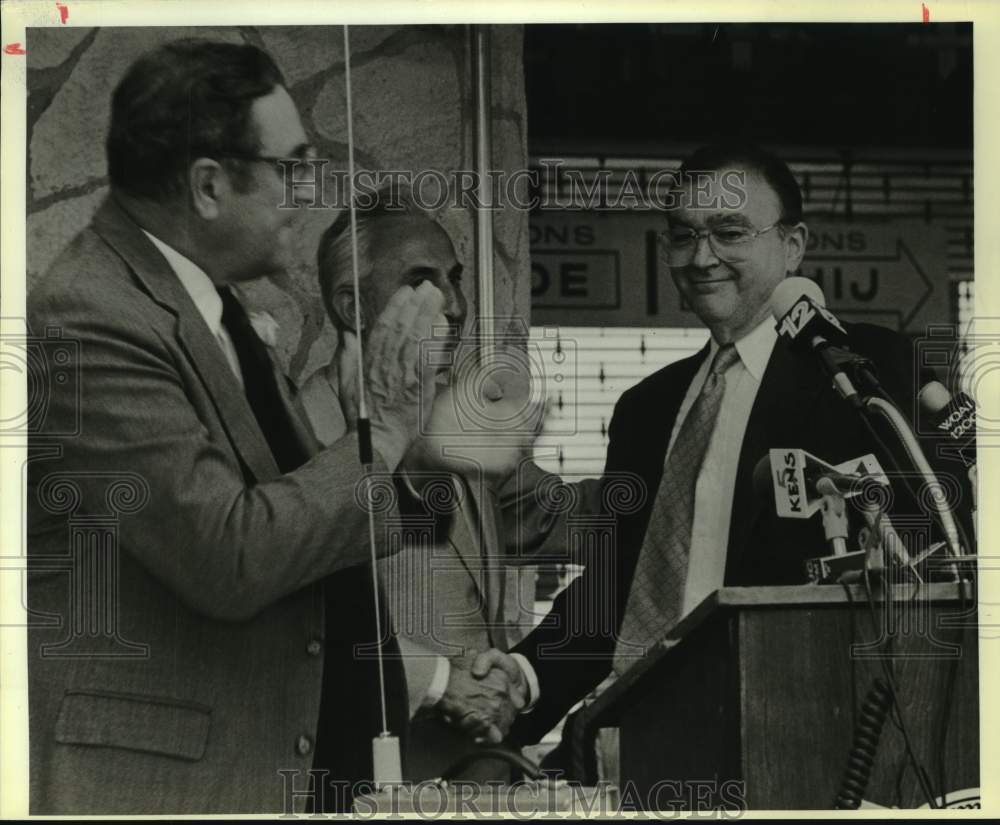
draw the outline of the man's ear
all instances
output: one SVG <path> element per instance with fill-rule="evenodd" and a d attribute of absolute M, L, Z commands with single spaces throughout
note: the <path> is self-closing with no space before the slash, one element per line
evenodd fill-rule
<path fill-rule="evenodd" d="M 798 271 L 806 251 L 809 234 L 807 224 L 800 222 L 794 226 L 784 230 L 785 258 L 785 266 L 786 274 L 793 274 Z"/>
<path fill-rule="evenodd" d="M 331 309 L 335 317 L 332 319 L 337 327 L 343 329 L 355 332 L 355 300 L 352 284 L 341 284 L 334 292 L 332 299 L 332 305 Z M 362 328 L 364 325 L 364 319 L 362 314 Z"/>
<path fill-rule="evenodd" d="M 218 162 L 209 158 L 198 158 L 189 168 L 188 180 L 192 206 L 197 214 L 208 221 L 219 217 L 221 200 L 228 195 L 231 188 L 229 178 Z"/>

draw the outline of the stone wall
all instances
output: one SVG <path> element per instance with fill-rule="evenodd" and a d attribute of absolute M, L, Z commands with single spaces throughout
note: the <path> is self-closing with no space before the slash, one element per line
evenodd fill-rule
<path fill-rule="evenodd" d="M 334 26 L 305 27 L 149 28 L 34 28 L 28 30 L 28 118 L 27 259 L 29 287 L 43 273 L 65 243 L 87 224 L 108 191 L 104 145 L 109 120 L 111 92 L 131 62 L 148 49 L 178 37 L 195 36 L 257 44 L 274 56 L 284 74 L 307 130 L 332 169 L 346 169 L 347 154 L 342 27 Z M 359 170 L 474 169 L 474 104 L 468 31 L 465 26 L 372 26 L 351 28 L 355 158 Z M 280 324 L 279 355 L 291 377 L 301 378 L 328 360 L 335 340 L 320 303 L 315 276 L 315 250 L 321 232 L 336 216 L 336 210 L 304 210 L 300 217 L 301 244 L 297 262 L 287 276 L 257 283 L 248 292 L 253 308 L 270 312 Z M 526 167 L 525 105 L 522 60 L 522 32 L 519 26 L 492 27 L 493 168 L 511 171 Z M 527 212 L 508 208 L 494 212 L 496 314 L 528 317 L 529 287 Z M 463 283 L 471 306 L 475 306 L 474 218 L 467 210 L 447 210 L 442 216 L 468 274 Z"/>

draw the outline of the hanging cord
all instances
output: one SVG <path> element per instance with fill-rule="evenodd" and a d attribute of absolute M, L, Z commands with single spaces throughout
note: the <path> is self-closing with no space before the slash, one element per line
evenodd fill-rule
<path fill-rule="evenodd" d="M 955 655 L 949 661 L 945 684 L 944 699 L 941 705 L 942 713 L 936 746 L 938 764 L 937 766 L 938 796 L 942 808 L 948 808 L 947 801 L 946 749 L 959 668 L 961 659 L 960 655 Z M 960 608 L 963 614 L 967 611 L 970 601 L 962 582 L 959 587 Z M 957 641 L 960 646 L 965 639 L 965 626 L 959 625 L 957 629 Z"/>
<path fill-rule="evenodd" d="M 894 724 L 901 734 L 907 758 L 914 771 L 917 782 L 930 809 L 939 807 L 934 797 L 927 771 L 918 759 L 913 748 L 911 739 L 898 696 L 898 692 L 890 650 L 883 656 L 878 657 L 892 701 L 892 708 Z M 866 596 L 874 637 L 879 638 L 881 634 L 869 571 L 865 569 L 862 579 Z M 885 586 L 886 609 L 892 610 L 892 590 Z M 886 638 L 889 646 L 895 638 L 890 633 Z"/>
<path fill-rule="evenodd" d="M 520 770 L 531 780 L 540 781 L 546 778 L 540 767 L 520 753 L 503 747 L 490 747 L 476 750 L 466 754 L 450 766 L 438 779 L 438 783 L 446 783 L 461 775 L 467 768 L 479 761 L 490 759 L 500 760 Z"/>
<path fill-rule="evenodd" d="M 376 631 L 376 652 L 379 680 L 381 723 L 381 733 L 383 737 L 389 736 L 382 639 L 380 592 L 378 578 L 374 512 L 372 505 L 372 481 L 371 477 L 373 458 L 370 421 L 368 415 L 365 393 L 357 237 L 356 210 L 354 198 L 354 143 L 353 128 L 349 28 L 346 24 L 343 28 L 344 39 L 345 92 L 348 154 L 348 172 L 347 193 L 350 222 L 355 333 L 357 341 L 358 413 L 357 425 L 359 444 L 359 458 L 365 470 L 365 488 L 368 514 L 369 538 Z"/>
<path fill-rule="evenodd" d="M 894 701 L 887 685 L 882 679 L 876 677 L 869 691 L 855 726 L 854 740 L 840 789 L 835 798 L 834 807 L 841 810 L 849 810 L 858 809 L 867 789 L 878 748 L 880 737 L 889 711 Z"/>

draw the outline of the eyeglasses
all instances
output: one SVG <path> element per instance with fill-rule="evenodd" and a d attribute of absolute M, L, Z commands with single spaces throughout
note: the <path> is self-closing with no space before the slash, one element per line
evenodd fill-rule
<path fill-rule="evenodd" d="M 777 221 L 759 230 L 749 226 L 733 225 L 720 225 L 699 231 L 686 227 L 672 227 L 657 234 L 661 246 L 666 253 L 668 265 L 674 267 L 686 266 L 693 260 L 702 238 L 707 238 L 710 248 L 721 261 L 730 263 L 745 260 L 750 254 L 752 242 L 781 224 Z"/>
<path fill-rule="evenodd" d="M 316 148 L 312 146 L 306 146 L 289 156 L 257 155 L 253 154 L 230 152 L 217 152 L 211 153 L 211 157 L 239 160 L 249 162 L 283 163 L 294 164 L 301 162 L 309 162 L 317 160 L 318 153 Z"/>
<path fill-rule="evenodd" d="M 210 156 L 221 159 L 231 159 L 245 162 L 272 163 L 279 175 L 284 179 L 285 169 L 290 169 L 292 174 L 287 182 L 294 184 L 312 184 L 315 179 L 315 170 L 311 164 L 318 159 L 318 152 L 314 146 L 306 146 L 290 156 L 255 155 L 242 153 L 228 152 L 215 152 Z"/>

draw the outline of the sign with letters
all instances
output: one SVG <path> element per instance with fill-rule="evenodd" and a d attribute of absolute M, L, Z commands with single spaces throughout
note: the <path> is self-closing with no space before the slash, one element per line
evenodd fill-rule
<path fill-rule="evenodd" d="M 650 211 L 593 212 L 583 211 L 536 211 L 530 221 L 532 323 L 589 326 L 644 326 L 697 327 L 701 324 L 690 309 L 682 305 L 656 237 L 666 225 L 663 213 Z M 824 291 L 828 308 L 841 320 L 870 322 L 915 335 L 930 325 L 951 322 L 945 232 L 942 226 L 918 221 L 843 221 L 827 219 L 806 221 L 811 234 L 799 274 L 814 279 Z"/>

